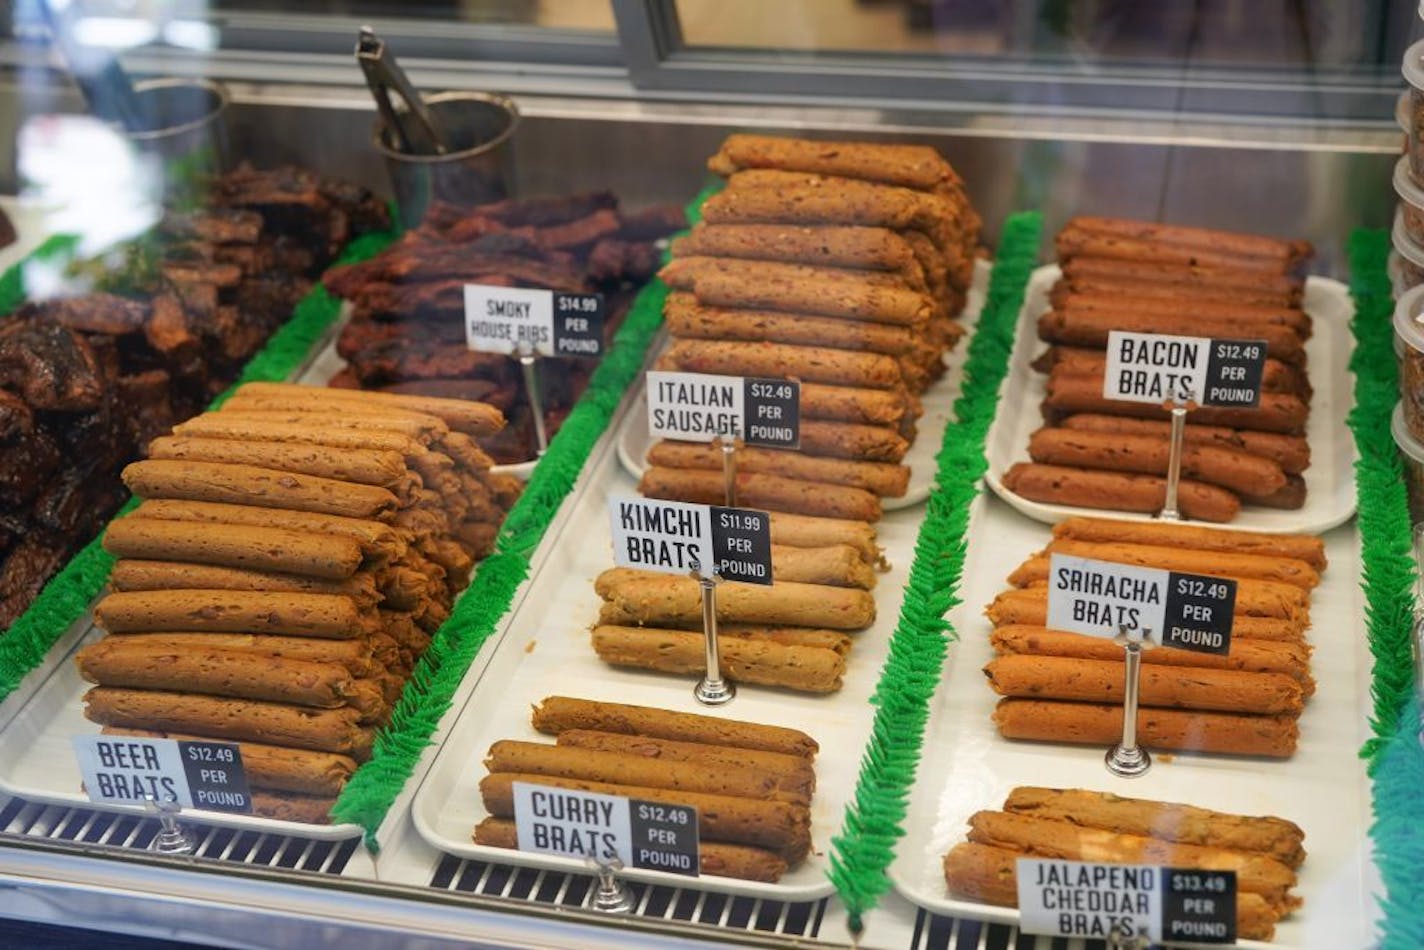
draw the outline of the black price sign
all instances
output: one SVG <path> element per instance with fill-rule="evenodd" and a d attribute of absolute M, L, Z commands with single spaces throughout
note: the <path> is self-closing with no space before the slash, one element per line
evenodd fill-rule
<path fill-rule="evenodd" d="M 178 746 L 194 807 L 209 810 L 248 813 L 252 810 L 251 797 L 238 745 L 229 743 L 189 740 L 178 740 Z"/>
<path fill-rule="evenodd" d="M 1162 915 L 1162 940 L 1169 943 L 1213 943 L 1230 944 L 1236 941 L 1236 906 L 1237 880 L 1235 871 L 1215 871 L 1163 868 Z"/>
<path fill-rule="evenodd" d="M 631 866 L 697 877 L 700 869 L 698 814 L 695 808 L 689 806 L 630 799 Z"/>
<path fill-rule="evenodd" d="M 1201 400 L 1202 404 L 1208 406 L 1254 408 L 1260 403 L 1267 349 L 1266 340 L 1234 340 L 1212 339 L 1210 348 L 1204 387 Z"/>
<path fill-rule="evenodd" d="M 800 382 L 795 380 L 759 378 L 744 378 L 743 440 L 748 445 L 778 448 L 799 449 L 799 424 Z"/>
<path fill-rule="evenodd" d="M 1233 579 L 1173 572 L 1169 572 L 1162 633 L 1162 645 L 1191 651 L 1224 655 L 1229 652 L 1237 588 L 1237 582 Z"/>
<path fill-rule="evenodd" d="M 766 585 L 772 585 L 770 524 L 768 512 L 750 509 L 710 506 L 712 555 L 718 574 L 725 580 Z"/>
<path fill-rule="evenodd" d="M 603 350 L 605 317 L 605 303 L 602 294 L 553 292 L 553 355 L 560 356 L 592 358 L 600 356 Z"/>

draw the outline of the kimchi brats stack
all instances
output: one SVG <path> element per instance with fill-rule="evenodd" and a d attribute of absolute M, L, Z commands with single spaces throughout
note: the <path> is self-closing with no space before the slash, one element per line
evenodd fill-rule
<path fill-rule="evenodd" d="M 983 669 L 991 687 L 1002 697 L 992 717 L 1002 736 L 1012 739 L 1111 746 L 1122 735 L 1123 648 L 1111 640 L 1047 628 L 1049 563 L 1052 553 L 1237 580 L 1237 592 L 1228 653 L 1220 655 L 1157 646 L 1142 652 L 1138 737 L 1149 749 L 1276 758 L 1293 756 L 1299 736 L 1298 719 L 1315 689 L 1308 638 L 1311 594 L 1327 564 L 1323 544 L 1317 537 L 1243 532 L 1195 526 L 1072 518 L 1055 526 L 1051 544 L 1018 566 L 1008 578 L 1012 588 L 999 595 L 985 610 L 994 626 L 991 638 L 997 657 Z"/>
<path fill-rule="evenodd" d="M 359 762 L 369 758 L 374 732 L 384 724 L 409 675 L 479 559 L 489 553 L 504 514 L 518 496 L 519 481 L 490 471 L 490 460 L 473 442 L 505 424 L 500 412 L 487 404 L 255 382 L 242 387 L 217 411 L 198 416 L 150 444 L 148 458 L 124 469 L 124 483 L 142 501 L 134 512 L 111 525 L 104 546 L 116 558 L 110 592 L 94 609 L 95 622 L 108 634 L 76 655 L 81 676 L 97 685 L 84 696 L 86 716 L 110 733 L 235 741 L 239 744 L 258 815 L 307 822 L 325 822 L 330 805 Z"/>
<path fill-rule="evenodd" d="M 1236 872 L 1236 934 L 1244 939 L 1271 940 L 1276 922 L 1299 907 L 1302 901 L 1293 894 L 1298 870 L 1305 860 L 1304 833 L 1296 824 L 1281 818 L 1239 816 L 1182 804 L 1128 798 L 1087 790 L 1022 787 L 1012 789 L 1001 810 L 978 811 L 970 818 L 966 841 L 955 845 L 943 858 L 945 881 L 951 895 L 1007 907 L 1017 906 L 1017 860 L 1029 857 L 1112 864 L 1153 865 L 1180 868 Z"/>
<path fill-rule="evenodd" d="M 817 782 L 813 764 L 820 746 L 809 736 L 795 729 L 645 707 L 556 696 L 544 699 L 533 711 L 532 725 L 540 733 L 555 737 L 554 744 L 512 740 L 497 741 L 489 748 L 484 763 L 489 773 L 480 781 L 480 793 L 488 815 L 473 831 L 474 842 L 494 847 L 518 848 L 513 785 L 523 783 L 694 807 L 698 814 L 700 874 L 774 883 L 805 860 L 811 851 L 811 803 Z"/>
<path fill-rule="evenodd" d="M 916 434 L 922 393 L 944 373 L 944 355 L 963 333 L 956 320 L 965 305 L 979 240 L 979 221 L 953 168 L 933 148 L 731 135 L 708 164 L 727 184 L 703 204 L 703 222 L 673 244 L 673 259 L 660 273 L 671 289 L 664 311 L 672 341 L 656 366 L 674 371 L 800 380 L 800 449 L 742 448 L 737 453 L 736 504 L 772 512 L 773 586 L 725 583 L 717 590 L 723 669 L 735 681 L 821 693 L 839 690 L 854 632 L 874 623 L 876 567 L 881 564 L 874 525 L 882 516 L 882 499 L 905 496 L 912 475 L 904 460 Z M 612 664 L 694 675 L 703 670 L 698 585 L 694 580 L 619 569 L 601 575 L 596 586 L 605 603 L 593 641 L 599 656 Z M 664 440 L 651 447 L 639 491 L 652 498 L 711 504 L 724 503 L 722 456 L 716 445 Z"/>
<path fill-rule="evenodd" d="M 1257 408 L 1207 407 L 1192 409 L 1187 419 L 1178 504 L 1184 517 L 1211 522 L 1231 522 L 1244 504 L 1279 509 L 1300 509 L 1307 498 L 1303 473 L 1311 462 L 1305 434 L 1312 393 L 1307 374 L 1305 343 L 1311 337 L 1312 319 L 1303 309 L 1304 274 L 1314 253 L 1309 243 L 1221 231 L 1097 217 L 1073 218 L 1055 239 L 1062 275 L 1049 294 L 1050 309 L 1038 319 L 1038 337 L 1050 346 L 1033 365 L 1048 376 L 1042 409 L 1046 425 L 1030 437 L 1028 462 L 1015 464 L 1004 474 L 1004 484 L 1020 496 L 1039 503 L 1153 513 L 1163 508 L 1170 446 L 1169 412 L 1155 404 L 1104 399 L 1103 389 L 1108 333 L 1117 331 L 1265 341 L 1267 353 L 1260 402 Z"/>
<path fill-rule="evenodd" d="M 655 274 L 663 255 L 657 241 L 686 227 L 686 216 L 679 206 L 656 206 L 634 212 L 625 211 L 611 192 L 594 192 L 567 196 L 514 199 L 469 208 L 436 201 L 421 223 L 383 253 L 365 262 L 331 270 L 323 279 L 329 291 L 352 302 L 353 315 L 336 346 L 349 365 L 330 382 L 335 386 L 475 399 L 497 406 L 510 418 L 510 425 L 482 442 L 497 463 L 515 463 L 534 458 L 537 446 L 520 368 L 514 357 L 471 351 L 464 335 L 464 285 L 481 284 L 605 295 L 605 345 L 611 340 L 641 286 Z M 550 368 L 540 374 L 548 435 L 552 437 L 589 382 L 596 360 L 548 357 Z"/>

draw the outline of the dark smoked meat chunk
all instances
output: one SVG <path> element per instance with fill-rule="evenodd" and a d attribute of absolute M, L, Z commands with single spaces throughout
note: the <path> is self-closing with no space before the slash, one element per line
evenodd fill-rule
<path fill-rule="evenodd" d="M 0 451 L 0 505 L 12 509 L 19 509 L 36 496 L 62 460 L 59 446 L 46 430 L 38 429 L 26 437 L 5 445 Z"/>
<path fill-rule="evenodd" d="M 0 628 L 7 628 L 21 615 L 49 578 L 65 561 L 76 544 L 62 537 L 56 537 L 47 532 L 27 531 L 0 563 Z"/>
<path fill-rule="evenodd" d="M 78 333 L 57 324 L 30 320 L 20 323 L 0 336 L 0 385 L 17 393 L 33 408 L 45 410 L 78 411 L 89 410 L 99 406 L 103 396 L 102 378 L 94 352 Z"/>
<path fill-rule="evenodd" d="M 538 233 L 539 241 L 547 247 L 557 249 L 574 248 L 591 245 L 601 238 L 613 235 L 619 230 L 621 222 L 616 211 L 609 209 L 601 209 L 582 218 L 559 225 L 550 226 L 541 228 Z"/>
<path fill-rule="evenodd" d="M 624 213 L 622 217 L 622 225 L 617 236 L 626 241 L 653 241 L 686 229 L 688 225 L 686 214 L 681 206 L 669 204 L 655 206 L 633 213 Z"/>
<path fill-rule="evenodd" d="M 129 432 L 126 442 L 141 452 L 154 438 L 168 433 L 176 422 L 170 396 L 171 378 L 166 371 L 156 369 L 120 377 L 115 384 L 115 397 L 118 404 L 123 407 L 122 415 Z"/>
<path fill-rule="evenodd" d="M 36 429 L 33 410 L 21 397 L 7 390 L 0 389 L 0 442 L 28 436 Z"/>
<path fill-rule="evenodd" d="M 255 212 L 241 209 L 217 207 L 194 213 L 168 212 L 159 226 L 164 233 L 182 238 L 196 238 L 204 241 L 222 244 L 250 244 L 257 241 L 260 236 L 263 222 L 261 216 Z"/>
<path fill-rule="evenodd" d="M 392 340 L 374 344 L 364 349 L 352 358 L 351 367 L 364 386 L 382 386 L 416 379 L 448 378 L 487 379 L 501 381 L 514 374 L 514 362 L 503 355 L 473 352 L 462 345 L 436 344 L 415 344 L 402 340 Z"/>
<path fill-rule="evenodd" d="M 611 192 L 601 191 L 567 196 L 513 199 L 480 206 L 476 209 L 477 213 L 511 227 L 530 226 L 543 228 L 566 223 L 588 216 L 600 210 L 617 208 L 617 199 Z"/>
<path fill-rule="evenodd" d="M 87 333 L 119 335 L 140 331 L 147 316 L 147 308 L 142 302 L 106 293 L 92 293 L 81 296 L 55 299 L 25 305 L 17 314 L 20 318 L 31 317 L 38 320 L 52 320 L 71 329 Z"/>
<path fill-rule="evenodd" d="M 144 329 L 146 338 L 156 351 L 179 361 L 189 358 L 198 351 L 201 342 L 191 324 L 188 313 L 179 298 L 173 294 L 160 294 L 153 299 L 151 316 Z"/>
<path fill-rule="evenodd" d="M 587 267 L 590 278 L 599 283 L 619 283 L 625 280 L 641 283 L 651 278 L 660 267 L 660 253 L 654 244 L 646 242 L 630 242 L 614 239 L 603 239 L 595 245 L 589 255 Z"/>

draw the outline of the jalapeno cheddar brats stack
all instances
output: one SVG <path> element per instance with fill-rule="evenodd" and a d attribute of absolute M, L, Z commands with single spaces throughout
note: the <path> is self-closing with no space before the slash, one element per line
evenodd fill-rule
<path fill-rule="evenodd" d="M 490 551 L 502 517 L 519 493 L 518 481 L 490 472 L 490 461 L 472 441 L 503 426 L 502 414 L 488 405 L 453 400 L 254 383 L 241 388 L 219 410 L 194 418 L 149 445 L 149 459 L 129 465 L 122 477 L 142 504 L 108 529 L 104 547 L 117 557 L 109 594 L 95 607 L 95 621 L 109 636 L 81 650 L 76 659 L 83 678 L 98 685 L 85 695 L 86 715 L 109 731 L 238 741 L 259 815 L 319 823 L 358 762 L 369 756 L 374 730 L 384 723 L 407 678 L 478 560 Z"/>
<path fill-rule="evenodd" d="M 1326 565 L 1323 542 L 1312 536 L 1251 533 L 1185 525 L 1071 518 L 1055 526 L 1049 547 L 1021 564 L 1008 578 L 1014 588 L 999 595 L 985 611 L 994 625 L 992 641 L 997 657 L 983 670 L 1001 699 L 993 716 L 1005 738 L 1108 746 L 1120 739 L 1122 726 L 1123 649 L 1110 640 L 1047 629 L 1049 555 L 1054 552 L 1099 560 L 1236 579 L 1238 585 L 1229 652 L 1221 655 L 1157 647 L 1142 652 L 1138 733 L 1143 744 L 1154 749 L 1283 758 L 1294 755 L 1298 738 L 1298 718 L 1315 687 L 1310 668 L 1311 648 L 1307 640 L 1311 593 Z"/>
<path fill-rule="evenodd" d="M 674 259 L 660 274 L 673 289 L 664 308 L 672 343 L 658 364 L 665 370 L 800 379 L 800 450 L 748 449 L 739 456 L 738 498 L 745 505 L 804 515 L 873 521 L 881 515 L 880 498 L 904 496 L 911 474 L 902 462 L 915 435 L 921 393 L 944 372 L 943 354 L 963 333 L 955 320 L 965 305 L 979 239 L 979 221 L 952 166 L 928 146 L 820 142 L 732 134 L 709 161 L 709 169 L 726 177 L 726 188 L 704 202 L 702 223 L 673 244 Z M 664 441 L 651 449 L 642 487 L 652 497 L 706 502 L 721 499 L 720 453 L 708 445 Z"/>
<path fill-rule="evenodd" d="M 531 723 L 538 732 L 556 737 L 556 745 L 512 740 L 497 741 L 488 749 L 480 792 L 488 815 L 473 831 L 474 842 L 495 847 L 517 848 L 513 785 L 518 782 L 690 806 L 698 810 L 700 873 L 772 883 L 805 860 L 811 849 L 810 806 L 816 783 L 813 760 L 820 748 L 815 740 L 798 730 L 653 708 L 554 696 L 546 698 L 534 710 Z"/>
<path fill-rule="evenodd" d="M 1038 334 L 1050 346 L 1033 365 L 1049 375 L 1042 410 L 1048 425 L 1034 433 L 1027 448 L 1031 461 L 1013 465 L 1002 477 L 1007 488 L 1035 502 L 1150 513 L 1163 508 L 1169 452 L 1169 411 L 1157 405 L 1103 398 L 1107 335 L 1113 330 L 1266 341 L 1268 355 L 1258 408 L 1195 407 L 1188 415 L 1179 498 L 1182 515 L 1200 521 L 1229 522 L 1244 504 L 1292 510 L 1304 506 L 1306 493 L 1302 474 L 1311 462 L 1305 434 L 1312 392 L 1307 378 L 1305 344 L 1311 333 L 1311 318 L 1302 308 L 1304 273 L 1314 252 L 1308 242 L 1116 219 L 1077 217 L 1055 239 L 1063 275 L 1050 291 L 1050 309 L 1038 319 Z"/>
<path fill-rule="evenodd" d="M 1297 883 L 1297 871 L 1305 860 L 1304 833 L 1295 823 L 1276 817 L 1247 817 L 1178 804 L 1120 797 L 1109 793 L 1032 787 L 1013 788 L 1000 811 L 983 810 L 970 817 L 967 841 L 956 845 L 944 856 L 943 867 L 947 889 L 956 896 L 1002 906 L 1017 906 L 1016 860 L 1025 857 L 1236 872 L 1237 935 L 1244 939 L 1271 940 L 1276 923 L 1303 903 L 1292 892 Z"/>

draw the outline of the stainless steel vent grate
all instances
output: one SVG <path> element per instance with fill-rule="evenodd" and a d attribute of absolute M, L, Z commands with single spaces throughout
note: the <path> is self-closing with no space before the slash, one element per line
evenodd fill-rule
<path fill-rule="evenodd" d="M 648 919 L 700 923 L 731 930 L 791 937 L 812 938 L 817 937 L 828 902 L 787 902 L 719 894 L 696 890 L 630 883 L 636 898 L 634 915 Z M 536 903 L 574 908 L 588 908 L 594 885 L 594 876 L 507 866 L 445 855 L 437 867 L 430 886 L 443 890 L 520 900 Z"/>
<path fill-rule="evenodd" d="M 1106 950 L 1106 942 L 1095 940 L 1043 937 L 1019 933 L 1015 926 L 967 919 L 951 918 L 932 914 L 922 909 L 917 911 L 913 938 L 909 950 Z"/>
<path fill-rule="evenodd" d="M 156 819 L 96 811 L 89 809 L 36 803 L 13 797 L 6 800 L 0 808 L 0 835 L 50 839 L 106 848 L 146 850 L 160 828 Z M 197 840 L 196 857 L 257 867 L 290 869 L 328 874 L 340 874 L 359 845 L 359 839 L 327 841 L 230 829 L 189 825 Z"/>

